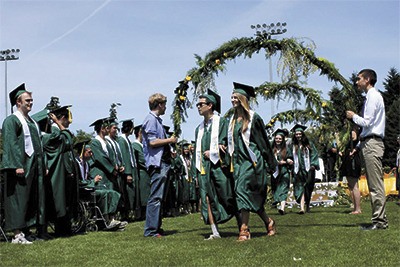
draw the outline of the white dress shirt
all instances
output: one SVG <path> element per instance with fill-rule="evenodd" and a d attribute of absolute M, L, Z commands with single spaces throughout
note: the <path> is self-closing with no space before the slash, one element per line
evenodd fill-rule
<path fill-rule="evenodd" d="M 368 137 L 366 136 L 376 135 L 384 138 L 385 128 L 385 108 L 383 98 L 379 92 L 376 88 L 372 87 L 368 91 L 366 95 L 366 99 L 364 104 L 364 108 L 363 117 L 359 116 L 356 113 L 353 117 L 353 121 L 359 126 L 362 127 L 362 131 L 360 135 L 361 138 Z"/>

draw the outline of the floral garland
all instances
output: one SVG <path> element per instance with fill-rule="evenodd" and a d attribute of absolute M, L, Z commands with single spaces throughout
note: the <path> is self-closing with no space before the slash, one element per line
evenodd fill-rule
<path fill-rule="evenodd" d="M 269 39 L 262 36 L 252 37 L 253 38 L 245 37 L 232 39 L 204 56 L 195 55 L 197 67 L 192 68 L 188 71 L 185 79 L 179 82 L 179 86 L 175 90 L 175 97 L 173 114 L 171 116 L 173 121 L 175 134 L 179 136 L 181 132 L 180 126 L 187 116 L 186 109 L 191 105 L 187 98 L 187 91 L 189 88 L 189 82 L 193 85 L 191 89 L 195 98 L 204 92 L 208 88 L 212 88 L 214 84 L 214 80 L 218 73 L 226 70 L 226 64 L 238 57 L 251 58 L 254 53 L 258 53 L 263 49 L 267 58 L 280 53 L 278 64 L 278 73 L 280 73 L 283 83 L 265 83 L 256 88 L 257 94 L 266 100 L 278 98 L 279 99 L 290 97 L 299 102 L 301 97 L 305 97 L 305 110 L 300 110 L 296 109 L 275 114 L 267 124 L 267 128 L 272 128 L 277 121 L 284 123 L 314 121 L 323 123 L 323 112 L 329 113 L 333 106 L 329 101 L 322 99 L 319 92 L 311 88 L 305 88 L 299 85 L 303 83 L 302 77 L 306 78 L 312 73 L 319 70 L 321 75 L 327 76 L 329 80 L 342 85 L 346 94 L 351 95 L 352 86 L 350 82 L 343 77 L 331 62 L 321 57 L 316 57 L 314 53 L 315 47 L 314 42 L 310 41 L 291 38 L 279 40 Z M 348 97 L 347 102 L 342 104 L 347 108 L 353 110 L 354 104 L 352 98 Z"/>

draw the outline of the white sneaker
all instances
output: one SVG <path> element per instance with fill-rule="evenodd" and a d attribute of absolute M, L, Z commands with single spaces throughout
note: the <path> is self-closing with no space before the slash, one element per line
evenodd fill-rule
<path fill-rule="evenodd" d="M 24 234 L 22 233 L 20 233 L 16 235 L 15 236 L 12 240 L 11 243 L 16 244 L 34 244 L 26 239 Z"/>
<path fill-rule="evenodd" d="M 121 223 L 120 221 L 113 219 L 112 220 L 107 227 L 107 229 L 110 229 L 118 227 Z"/>
<path fill-rule="evenodd" d="M 220 235 L 216 235 L 212 234 L 207 238 L 203 240 L 208 240 L 219 239 L 222 237 Z"/>

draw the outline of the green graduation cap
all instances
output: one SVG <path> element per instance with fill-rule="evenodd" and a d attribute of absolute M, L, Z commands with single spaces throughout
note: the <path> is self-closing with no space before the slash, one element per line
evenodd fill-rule
<path fill-rule="evenodd" d="M 100 119 L 99 119 L 94 122 L 90 125 L 88 126 L 90 127 L 94 126 L 95 127 L 102 127 L 104 125 L 109 125 L 109 117 L 104 118 Z"/>
<path fill-rule="evenodd" d="M 129 119 L 121 120 L 120 123 L 122 123 L 122 128 L 130 129 L 134 127 L 134 119 L 133 118 Z"/>
<path fill-rule="evenodd" d="M 286 129 L 284 129 L 278 128 L 278 129 L 274 131 L 273 135 L 276 136 L 276 135 L 280 135 L 284 137 L 287 137 L 289 133 L 290 132 Z"/>
<path fill-rule="evenodd" d="M 134 127 L 134 132 L 135 136 L 137 136 L 142 127 L 142 124 L 138 125 Z"/>
<path fill-rule="evenodd" d="M 190 146 L 191 144 L 187 141 L 185 140 L 181 140 L 178 144 L 179 144 L 179 146 L 183 147 L 181 148 L 186 148 Z"/>
<path fill-rule="evenodd" d="M 18 97 L 22 94 L 26 92 L 29 93 L 31 93 L 26 90 L 25 85 L 25 83 L 24 83 L 20 85 L 19 86 L 9 93 L 9 97 L 11 105 L 11 107 L 15 105 L 16 105 L 16 101 Z"/>
<path fill-rule="evenodd" d="M 235 93 L 238 93 L 244 95 L 248 100 L 250 97 L 254 97 L 256 96 L 255 92 L 255 88 L 251 86 L 235 82 L 233 82 L 234 90 Z"/>
<path fill-rule="evenodd" d="M 74 147 L 81 157 L 82 157 L 83 153 L 86 148 L 90 148 L 89 142 L 90 144 L 91 140 L 90 138 L 84 138 L 80 140 L 76 140 L 73 147 Z"/>
<path fill-rule="evenodd" d="M 50 121 L 48 115 L 49 111 L 46 109 L 44 109 L 32 115 L 31 118 L 36 121 L 39 126 L 40 130 L 43 132 L 49 133 L 50 131 Z"/>
<path fill-rule="evenodd" d="M 209 102 L 213 104 L 214 110 L 218 112 L 219 113 L 221 113 L 221 97 L 217 93 L 210 89 L 208 89 L 206 94 L 201 95 L 200 98 L 206 98 L 208 101 Z"/>
<path fill-rule="evenodd" d="M 296 124 L 291 130 L 293 132 L 298 132 L 296 131 L 303 132 L 307 129 L 307 128 L 308 127 L 300 124 Z"/>

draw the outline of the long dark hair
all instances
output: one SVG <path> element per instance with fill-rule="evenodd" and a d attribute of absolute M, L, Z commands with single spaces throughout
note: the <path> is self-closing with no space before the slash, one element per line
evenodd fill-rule
<path fill-rule="evenodd" d="M 281 146 L 280 153 L 280 155 L 282 159 L 286 159 L 287 149 L 286 143 L 286 139 L 285 136 L 280 135 L 282 136 L 282 142 L 280 146 Z M 275 141 L 275 139 L 274 137 L 273 144 L 273 154 L 275 155 L 277 153 L 278 149 L 278 147 Z"/>
<path fill-rule="evenodd" d="M 301 143 L 303 146 L 303 151 L 304 149 L 304 148 L 308 148 L 311 153 L 312 147 L 311 149 L 310 143 L 307 137 L 303 131 L 302 133 Z M 295 148 L 296 153 L 300 144 L 299 143 L 299 142 L 296 137 L 294 136 L 293 140 L 293 144 Z M 293 134 L 295 135 L 295 133 Z"/>

